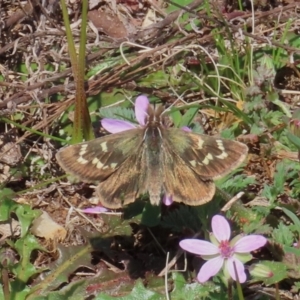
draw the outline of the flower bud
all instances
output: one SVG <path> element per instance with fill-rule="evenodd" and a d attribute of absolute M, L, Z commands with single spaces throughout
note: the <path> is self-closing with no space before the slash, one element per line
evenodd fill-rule
<path fill-rule="evenodd" d="M 0 252 L 0 265 L 5 268 L 6 267 L 8 267 L 14 264 L 15 264 L 16 260 L 16 256 L 14 251 L 10 249 L 1 249 Z"/>
<path fill-rule="evenodd" d="M 260 263 L 256 263 L 258 264 L 254 264 L 249 267 L 249 271 L 252 276 L 256 278 L 269 278 L 273 276 L 274 275 L 270 268 L 265 265 L 264 265 Z"/>

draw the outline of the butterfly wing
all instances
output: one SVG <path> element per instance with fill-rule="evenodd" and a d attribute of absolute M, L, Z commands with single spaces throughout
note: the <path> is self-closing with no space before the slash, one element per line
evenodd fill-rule
<path fill-rule="evenodd" d="M 211 179 L 217 179 L 222 177 L 229 173 L 243 162 L 247 156 L 248 148 L 245 144 L 235 141 L 204 135 L 184 131 L 180 129 L 170 128 L 166 132 L 167 137 L 168 147 L 172 146 L 173 154 L 181 157 L 185 164 L 196 173 L 204 178 Z"/>
<path fill-rule="evenodd" d="M 145 175 L 141 171 L 144 167 L 144 162 L 139 152 L 135 152 L 128 157 L 115 172 L 112 173 L 107 180 L 100 182 L 96 190 L 97 195 L 101 203 L 106 207 L 113 209 L 121 208 L 124 205 L 134 202 L 138 196 L 146 192 L 146 180 Z M 142 153 L 144 151 L 141 149 Z"/>
<path fill-rule="evenodd" d="M 205 203 L 211 200 L 214 195 L 215 191 L 215 185 L 211 179 L 204 179 L 185 163 L 185 161 L 179 156 L 172 152 L 164 151 L 163 155 L 164 157 L 164 175 L 163 188 L 167 196 L 172 196 L 173 201 L 182 202 L 188 205 L 200 205 Z"/>
<path fill-rule="evenodd" d="M 89 141 L 78 144 L 65 147 L 58 151 L 56 158 L 59 164 L 66 172 L 71 174 L 78 178 L 82 181 L 87 182 L 102 181 L 109 177 L 114 172 L 127 160 L 129 156 L 134 155 L 138 152 L 138 149 L 142 143 L 142 133 L 137 129 L 133 129 L 125 132 L 109 135 Z"/>
<path fill-rule="evenodd" d="M 193 133 L 174 128 L 171 128 L 164 131 L 163 155 L 164 175 L 164 189 L 166 194 L 172 197 L 175 202 L 182 202 L 189 205 L 201 205 L 211 200 L 215 192 L 215 186 L 212 180 L 224 176 L 242 163 L 246 156 L 247 152 L 247 146 L 238 142 Z"/>
<path fill-rule="evenodd" d="M 162 134 L 161 146 L 155 146 L 155 150 L 159 149 L 159 157 L 150 157 L 149 154 L 155 153 L 144 141 L 144 130 L 134 129 L 63 148 L 57 153 L 56 158 L 63 169 L 67 172 L 86 182 L 100 182 L 97 188 L 97 193 L 102 204 L 109 208 L 119 208 L 126 204 L 133 202 L 139 195 L 149 190 L 152 204 L 158 204 L 160 191 L 164 190 L 167 195 L 172 195 L 175 202 L 183 202 L 189 205 L 199 205 L 211 200 L 215 192 L 215 186 L 212 180 L 223 176 L 239 165 L 245 159 L 247 152 L 247 147 L 240 143 L 193 133 L 174 128 L 160 130 Z"/>
<path fill-rule="evenodd" d="M 109 208 L 119 208 L 123 205 L 134 201 L 138 195 L 145 191 L 145 177 L 139 174 L 143 163 L 142 161 L 143 157 L 139 154 L 143 153 L 144 144 L 143 141 L 143 131 L 139 129 L 134 129 L 106 136 L 97 139 L 63 148 L 56 155 L 57 160 L 61 167 L 68 173 L 76 177 L 85 182 L 100 182 L 96 191 L 102 204 Z"/>

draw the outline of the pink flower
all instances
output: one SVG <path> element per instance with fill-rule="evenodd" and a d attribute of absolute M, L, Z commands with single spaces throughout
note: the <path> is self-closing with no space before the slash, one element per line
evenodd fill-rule
<path fill-rule="evenodd" d="M 206 282 L 211 277 L 215 275 L 223 268 L 224 273 L 227 278 L 231 277 L 235 281 L 237 280 L 234 269 L 234 265 L 235 263 L 239 282 L 243 284 L 246 280 L 244 264 L 245 263 L 253 258 L 249 253 L 265 245 L 268 239 L 260 235 L 251 235 L 245 236 L 239 235 L 230 241 L 231 231 L 228 221 L 222 215 L 215 215 L 211 221 L 213 234 L 210 235 L 211 243 L 207 241 L 194 239 L 187 239 L 180 241 L 179 245 L 183 249 L 187 251 L 201 256 L 205 260 L 207 260 L 201 268 L 197 276 L 198 281 L 202 283 Z"/>
<path fill-rule="evenodd" d="M 114 119 L 107 118 L 103 118 L 101 122 L 102 125 L 104 129 L 111 133 L 116 133 L 136 128 L 138 125 L 133 124 L 127 121 Z M 147 110 L 149 105 L 149 101 L 147 97 L 143 95 L 142 95 L 138 97 L 137 98 L 135 102 L 135 115 L 138 122 L 141 127 L 144 127 L 146 124 Z"/>
<path fill-rule="evenodd" d="M 117 212 L 113 212 L 110 210 L 102 206 L 97 206 L 93 207 L 90 207 L 85 209 L 79 210 L 83 213 L 90 214 L 97 214 L 114 215 L 120 215 L 123 213 Z"/>
<path fill-rule="evenodd" d="M 135 115 L 139 125 L 133 124 L 129 122 L 121 120 L 106 118 L 102 119 L 101 123 L 104 129 L 111 133 L 116 133 L 132 129 L 138 127 L 145 127 L 146 125 L 146 118 L 148 114 L 147 111 L 149 105 L 150 105 L 149 101 L 147 97 L 143 95 L 139 96 L 138 96 L 135 102 Z M 164 195 L 163 199 L 163 203 L 168 206 L 172 204 L 173 203 L 172 196 L 173 195 Z M 185 129 L 186 131 L 189 129 Z"/>
<path fill-rule="evenodd" d="M 94 206 L 96 207 L 91 207 L 81 210 L 83 213 L 90 214 L 99 214 L 103 213 L 108 212 L 108 209 L 102 206 Z"/>

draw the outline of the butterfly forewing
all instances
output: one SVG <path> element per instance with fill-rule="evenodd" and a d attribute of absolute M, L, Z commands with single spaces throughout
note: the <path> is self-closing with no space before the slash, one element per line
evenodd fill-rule
<path fill-rule="evenodd" d="M 109 177 L 120 168 L 125 161 L 129 161 L 131 156 L 135 157 L 143 143 L 143 132 L 137 129 L 127 130 L 125 135 L 123 132 L 95 139 L 91 141 L 81 143 L 76 145 L 72 145 L 61 149 L 56 156 L 58 162 L 65 171 L 77 177 L 82 181 L 87 182 L 103 181 Z"/>
<path fill-rule="evenodd" d="M 170 137 L 166 140 L 172 145 L 173 154 L 181 157 L 187 167 L 192 169 L 192 170 L 203 178 L 217 179 L 227 174 L 242 163 L 246 157 L 248 149 L 246 145 L 235 141 L 204 135 L 188 132 L 175 128 L 167 129 L 167 135 Z M 180 140 L 185 140 L 185 142 L 181 144 Z"/>

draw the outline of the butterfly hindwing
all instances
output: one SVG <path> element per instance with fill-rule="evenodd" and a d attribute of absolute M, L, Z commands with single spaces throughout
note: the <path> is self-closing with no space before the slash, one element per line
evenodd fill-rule
<path fill-rule="evenodd" d="M 212 180 L 208 178 L 204 179 L 186 164 L 184 160 L 174 152 L 164 151 L 164 178 L 163 187 L 165 192 L 167 196 L 172 196 L 173 201 L 182 202 L 188 205 L 200 205 L 205 203 L 211 200 L 215 192 L 215 186 Z"/>
<path fill-rule="evenodd" d="M 141 172 L 141 169 L 143 164 L 140 157 L 139 152 L 135 151 L 134 153 L 127 157 L 127 159 L 121 164 L 119 168 L 112 173 L 108 179 L 101 182 L 97 187 L 96 192 L 98 196 L 100 201 L 105 207 L 114 208 L 119 208 L 127 204 L 134 202 L 139 195 L 146 192 L 145 187 L 145 178 Z"/>

